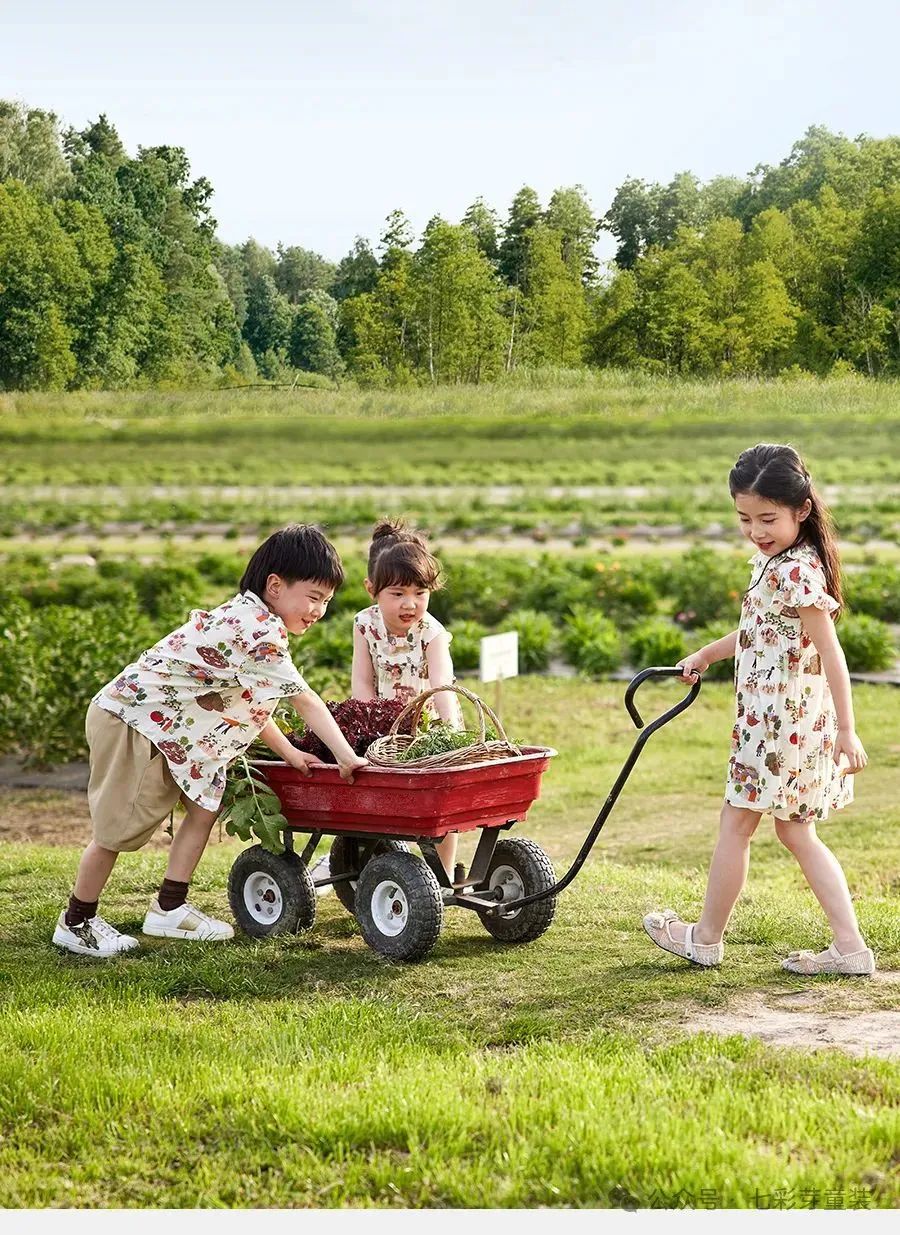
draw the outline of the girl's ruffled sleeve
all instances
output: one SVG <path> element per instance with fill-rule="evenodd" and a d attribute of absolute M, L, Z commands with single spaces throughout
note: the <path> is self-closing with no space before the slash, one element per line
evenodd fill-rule
<path fill-rule="evenodd" d="M 794 560 L 783 563 L 778 569 L 778 579 L 773 598 L 773 607 L 785 616 L 796 616 L 799 609 L 806 607 L 814 607 L 827 612 L 835 612 L 839 607 L 838 602 L 827 593 L 824 573 L 821 568 L 805 561 Z"/>

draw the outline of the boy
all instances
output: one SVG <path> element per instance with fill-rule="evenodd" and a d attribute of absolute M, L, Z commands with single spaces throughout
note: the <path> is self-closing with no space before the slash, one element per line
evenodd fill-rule
<path fill-rule="evenodd" d="M 335 754 L 345 781 L 368 762 L 354 754 L 319 696 L 310 690 L 291 661 L 286 633 L 301 635 L 322 616 L 344 577 L 339 557 L 330 542 L 312 525 L 291 525 L 271 535 L 250 560 L 236 596 L 210 612 L 196 610 L 183 626 L 164 638 L 98 692 L 87 711 L 86 732 L 90 749 L 89 803 L 95 836 L 82 856 L 69 905 L 59 916 L 52 943 L 73 953 L 106 958 L 139 946 L 136 938 L 121 933 L 97 914 L 99 898 L 120 853 L 144 846 L 180 798 L 187 812 L 172 842 L 165 878 L 143 921 L 143 934 L 179 939 L 224 940 L 233 936 L 233 927 L 202 912 L 187 901 L 188 887 L 218 813 L 228 765 L 259 736 L 279 758 L 308 775 L 312 757 L 295 750 L 270 718 L 277 701 L 288 696 L 295 710 Z"/>

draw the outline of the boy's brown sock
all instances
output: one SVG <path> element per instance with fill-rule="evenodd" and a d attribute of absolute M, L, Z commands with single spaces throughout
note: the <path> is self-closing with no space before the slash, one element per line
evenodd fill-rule
<path fill-rule="evenodd" d="M 165 877 L 159 891 L 157 899 L 161 910 L 167 912 L 176 909 L 185 903 L 189 886 L 188 882 L 175 881 Z"/>
<path fill-rule="evenodd" d="M 67 927 L 72 928 L 79 926 L 96 915 L 99 901 L 85 902 L 74 896 L 74 893 L 70 897 L 64 920 Z"/>

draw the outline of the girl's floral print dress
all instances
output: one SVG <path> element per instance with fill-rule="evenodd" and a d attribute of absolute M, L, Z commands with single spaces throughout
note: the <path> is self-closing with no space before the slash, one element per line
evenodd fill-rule
<path fill-rule="evenodd" d="M 393 636 L 387 631 L 379 604 L 374 604 L 356 614 L 354 621 L 365 639 L 372 662 L 377 697 L 402 700 L 405 704 L 429 688 L 429 669 L 426 656 L 427 646 L 438 636 L 445 635 L 449 644 L 453 637 L 440 622 L 427 612 L 409 631 L 406 636 Z M 432 698 L 425 706 L 432 716 L 437 715 Z M 461 713 L 457 705 L 455 712 L 461 724 Z"/>
<path fill-rule="evenodd" d="M 308 687 L 291 660 L 286 627 L 253 592 L 246 591 L 210 611 L 194 610 L 188 622 L 160 641 L 98 692 L 92 701 L 147 737 L 164 754 L 173 777 L 189 799 L 210 810 L 218 809 L 225 784 L 228 763 L 244 752 L 268 721 L 279 699 L 304 693 Z"/>
<path fill-rule="evenodd" d="M 812 606 L 832 613 L 839 605 L 826 591 L 825 572 L 814 548 L 801 544 L 766 568 L 767 557 L 759 552 L 751 560 L 751 581 L 759 580 L 744 596 L 735 658 L 736 715 L 725 800 L 735 806 L 773 812 L 778 818 L 827 819 L 830 810 L 839 809 L 853 800 L 853 777 L 839 775 L 833 756 L 837 725 L 832 698 L 819 656 L 797 613 L 800 608 Z"/>

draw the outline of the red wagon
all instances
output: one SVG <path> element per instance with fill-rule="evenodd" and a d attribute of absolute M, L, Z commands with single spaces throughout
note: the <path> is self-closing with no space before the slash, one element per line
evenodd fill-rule
<path fill-rule="evenodd" d="M 496 912 L 501 903 L 551 889 L 556 879 L 548 857 L 534 842 L 519 838 L 499 838 L 499 833 L 521 821 L 539 795 L 541 776 L 556 752 L 548 747 L 523 747 L 522 754 L 468 766 L 434 769 L 369 767 L 356 774 L 353 784 L 342 781 L 335 765 L 315 765 L 309 778 L 280 761 L 255 764 L 277 795 L 287 824 L 284 853 L 278 856 L 256 845 L 237 858 L 229 878 L 229 897 L 236 920 L 246 933 L 257 937 L 309 928 L 315 918 L 317 886 L 332 884 L 342 903 L 357 916 L 365 941 L 378 953 L 399 960 L 421 959 L 434 945 L 442 928 L 444 904 L 451 903 L 477 911 L 490 933 L 509 942 L 525 942 L 542 934 L 555 916 L 555 897 L 544 898 L 531 909 L 501 916 Z M 482 831 L 469 871 L 459 865 L 451 881 L 434 847 L 450 832 Z M 324 834 L 334 836 L 329 855 L 329 877 L 313 883 L 308 867 L 315 849 Z M 295 832 L 311 834 L 303 853 L 296 853 L 293 842 Z M 409 842 L 419 845 L 422 858 L 409 851 Z"/>
<path fill-rule="evenodd" d="M 315 765 L 309 778 L 279 761 L 256 764 L 278 797 L 285 817 L 284 853 L 275 855 L 258 844 L 240 853 L 229 876 L 229 900 L 236 920 L 246 933 L 256 938 L 308 929 L 316 917 L 316 888 L 332 884 L 339 899 L 357 917 L 365 941 L 377 952 L 394 960 L 420 960 L 432 949 L 441 931 L 446 904 L 474 910 L 491 936 L 507 943 L 524 943 L 541 937 L 554 919 L 558 896 L 576 876 L 592 848 L 648 738 L 693 703 L 701 687 L 698 677 L 682 700 L 645 727 L 633 701 L 637 688 L 650 677 L 681 678 L 680 668 L 647 668 L 633 678 L 625 692 L 625 707 L 641 733 L 569 870 L 557 881 L 547 854 L 532 840 L 499 835 L 523 819 L 539 794 L 542 775 L 556 751 L 546 747 L 522 747 L 522 754 L 470 765 L 437 769 L 368 767 L 358 773 L 352 786 L 342 781 L 335 765 Z M 468 871 L 459 863 L 451 880 L 434 846 L 450 832 L 482 831 Z M 332 835 L 328 878 L 313 881 L 308 867 L 323 835 Z M 294 850 L 294 833 L 309 833 L 309 841 L 300 854 Z M 421 857 L 410 850 L 410 842 L 419 846 Z"/>

